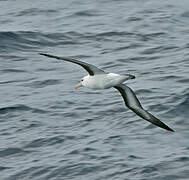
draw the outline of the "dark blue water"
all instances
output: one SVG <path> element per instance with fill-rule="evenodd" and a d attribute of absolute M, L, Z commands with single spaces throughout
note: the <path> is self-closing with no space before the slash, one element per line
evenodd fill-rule
<path fill-rule="evenodd" d="M 5 0 L 0 2 L 0 138 L 0 179 L 13 180 L 62 180 L 66 179 L 79 180 L 178 180 L 189 179 L 189 0 L 180 1 L 174 0 L 163 1 L 147 0 L 112 0 L 92 1 L 62 0 L 46 1 Z M 99 91 L 94 91 L 83 88 L 75 90 L 74 86 L 86 73 L 83 69 L 76 65 L 40 56 L 38 52 L 44 52 L 52 54 L 73 57 L 95 65 L 106 71 L 118 73 L 131 73 L 137 78 L 126 83 L 135 91 L 143 106 L 176 131 L 174 134 L 154 126 L 137 116 L 125 107 L 119 93 L 114 89 Z"/>

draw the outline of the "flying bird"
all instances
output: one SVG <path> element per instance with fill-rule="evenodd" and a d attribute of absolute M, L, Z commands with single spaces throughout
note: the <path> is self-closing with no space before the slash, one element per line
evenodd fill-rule
<path fill-rule="evenodd" d="M 112 87 L 118 90 L 123 98 L 125 105 L 139 116 L 144 119 L 159 127 L 173 132 L 174 130 L 169 127 L 142 107 L 142 106 L 132 89 L 123 83 L 124 82 L 129 79 L 133 79 L 136 77 L 135 76 L 128 74 L 121 75 L 119 74 L 111 73 L 107 73 L 93 65 L 74 59 L 65 57 L 61 57 L 43 53 L 38 53 L 41 55 L 46 56 L 50 58 L 54 58 L 60 60 L 71 62 L 77 64 L 81 66 L 89 73 L 88 75 L 83 77 L 81 81 L 74 88 L 78 88 L 82 86 L 92 89 L 105 89 L 112 88 Z"/>

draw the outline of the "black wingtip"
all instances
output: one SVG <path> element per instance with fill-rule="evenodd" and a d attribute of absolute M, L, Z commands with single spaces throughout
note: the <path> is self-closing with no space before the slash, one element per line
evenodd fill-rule
<path fill-rule="evenodd" d="M 50 55 L 43 53 L 39 53 L 41 55 L 49 57 L 48 56 Z"/>
<path fill-rule="evenodd" d="M 157 125 L 162 128 L 169 131 L 173 132 L 175 131 L 168 126 L 159 120 L 157 118 L 156 120 L 160 121 L 155 125 Z"/>
<path fill-rule="evenodd" d="M 175 131 L 162 122 L 160 120 L 158 124 L 155 123 L 155 125 L 156 125 L 162 128 L 171 132 L 175 132 Z"/>
<path fill-rule="evenodd" d="M 131 79 L 135 79 L 136 77 L 133 75 L 131 75 Z"/>
<path fill-rule="evenodd" d="M 167 126 L 168 127 L 167 130 L 172 132 L 176 132 L 175 131 Z"/>
<path fill-rule="evenodd" d="M 160 120 L 156 119 L 156 121 L 150 121 L 151 123 L 161 128 L 171 132 L 175 132 L 175 131 L 162 122 Z M 153 120 L 154 120 L 154 119 L 153 118 Z"/>
<path fill-rule="evenodd" d="M 61 59 L 61 58 L 56 56 L 44 53 L 38 53 L 41 55 L 52 58 Z"/>
<path fill-rule="evenodd" d="M 161 128 L 162 128 L 171 132 L 173 132 L 175 131 L 168 126 L 159 120 L 157 119 L 155 120 L 158 120 L 158 122 L 156 121 L 155 123 L 151 122 L 154 124 L 160 127 Z"/>

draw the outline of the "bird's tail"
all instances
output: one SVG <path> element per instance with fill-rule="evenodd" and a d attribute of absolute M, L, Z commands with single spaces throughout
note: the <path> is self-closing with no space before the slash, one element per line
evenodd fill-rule
<path fill-rule="evenodd" d="M 124 75 L 127 79 L 125 80 L 134 79 L 135 79 L 135 76 L 130 74 L 123 74 L 123 77 Z"/>

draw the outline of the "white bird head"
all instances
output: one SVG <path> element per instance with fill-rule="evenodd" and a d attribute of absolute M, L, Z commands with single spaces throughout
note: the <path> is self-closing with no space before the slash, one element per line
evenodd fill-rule
<path fill-rule="evenodd" d="M 83 86 L 87 87 L 89 77 L 88 79 L 88 76 L 86 76 L 82 78 L 80 82 L 76 85 L 75 86 L 76 89 Z"/>

